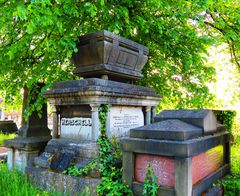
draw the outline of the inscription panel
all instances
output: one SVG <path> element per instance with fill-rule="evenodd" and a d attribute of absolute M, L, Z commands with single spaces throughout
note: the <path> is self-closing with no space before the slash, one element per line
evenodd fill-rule
<path fill-rule="evenodd" d="M 133 128 L 139 127 L 144 125 L 144 117 L 143 112 L 141 107 L 118 107 L 114 106 L 110 108 L 109 127 L 110 125 L 109 131 L 110 137 L 114 136 L 117 138 L 130 135 L 129 134 L 129 130 Z"/>
<path fill-rule="evenodd" d="M 193 185 L 197 183 L 204 178 L 218 169 L 223 165 L 223 146 L 221 145 L 216 147 L 215 147 L 205 152 L 195 156 L 192 159 L 192 181 Z"/>
<path fill-rule="evenodd" d="M 78 139 L 91 140 L 92 132 L 92 119 L 90 118 L 75 117 L 73 118 L 61 118 L 61 126 L 60 124 L 61 136 L 63 138 L 69 138 Z"/>
<path fill-rule="evenodd" d="M 147 165 L 150 164 L 152 168 L 158 179 L 158 183 L 162 186 L 167 186 L 174 187 L 175 177 L 175 162 L 173 158 L 171 158 L 163 156 L 159 156 L 143 154 L 136 154 L 135 159 L 135 166 L 134 170 L 135 174 L 134 173 L 135 179 L 133 180 L 144 183 L 144 180 L 147 168 Z"/>

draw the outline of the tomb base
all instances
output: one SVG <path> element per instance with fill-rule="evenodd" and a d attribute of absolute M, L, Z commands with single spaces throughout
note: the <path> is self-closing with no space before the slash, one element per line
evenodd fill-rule
<path fill-rule="evenodd" d="M 149 163 L 157 177 L 157 182 L 160 186 L 158 191 L 158 195 L 195 196 L 201 195 L 211 189 L 212 184 L 221 179 L 230 172 L 230 133 L 226 132 L 224 126 L 216 124 L 214 120 L 208 120 L 209 116 L 213 119 L 215 117 L 211 110 L 201 110 L 199 111 L 173 111 L 176 117 L 172 116 L 149 125 L 130 130 L 130 137 L 122 139 L 123 163 L 123 179 L 133 190 L 135 195 L 141 195 L 142 193 L 147 167 Z M 216 127 L 210 134 L 206 129 L 206 124 L 210 127 Z M 188 122 L 181 121 L 187 116 Z M 177 112 L 185 114 L 177 116 Z M 204 122 L 208 121 L 200 126 L 200 122 Z M 164 112 L 158 116 L 163 116 Z M 188 116 L 193 113 L 196 115 Z M 195 125 L 197 121 L 198 126 Z"/>
<path fill-rule="evenodd" d="M 7 160 L 8 168 L 11 169 L 17 169 L 25 173 L 26 167 L 34 165 L 33 164 L 35 156 L 36 158 L 43 150 L 50 138 L 48 137 L 38 137 L 40 138 L 31 137 L 27 138 L 17 137 L 17 138 L 10 140 L 6 140 L 5 139 L 4 144 L 8 149 L 8 156 Z"/>
<path fill-rule="evenodd" d="M 84 178 L 76 177 L 65 175 L 61 173 L 54 172 L 40 168 L 31 167 L 27 167 L 26 171 L 30 181 L 36 185 L 40 187 L 49 191 L 53 191 L 62 193 L 64 195 L 69 195 L 76 196 L 80 194 L 81 195 L 86 195 L 93 196 L 97 195 L 96 191 L 96 187 L 100 184 L 101 180 L 100 179 L 92 178 Z"/>

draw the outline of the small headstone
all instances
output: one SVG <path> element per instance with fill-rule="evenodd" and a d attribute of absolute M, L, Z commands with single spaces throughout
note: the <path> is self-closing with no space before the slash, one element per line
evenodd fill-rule
<path fill-rule="evenodd" d="M 53 156 L 52 161 L 50 165 L 50 168 L 53 170 L 60 172 L 64 171 L 70 164 L 74 157 L 74 154 L 72 153 L 62 152 L 58 152 L 60 153 L 57 153 Z"/>

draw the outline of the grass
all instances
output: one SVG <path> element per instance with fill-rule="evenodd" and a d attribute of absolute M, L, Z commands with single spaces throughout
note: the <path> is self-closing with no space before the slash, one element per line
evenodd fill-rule
<path fill-rule="evenodd" d="M 0 163 L 0 195 L 9 196 L 52 196 L 61 195 L 58 193 L 53 193 L 45 191 L 42 191 L 38 188 L 33 186 L 29 183 L 26 175 L 22 174 L 16 170 L 8 171 L 6 164 Z"/>
<path fill-rule="evenodd" d="M 0 146 L 1 146 L 4 140 L 9 139 L 13 139 L 15 136 L 15 134 L 3 134 L 0 130 Z"/>
<path fill-rule="evenodd" d="M 224 189 L 224 196 L 233 196 L 240 195 L 240 141 L 237 141 L 231 148 L 231 167 L 232 175 L 228 175 L 221 183 L 223 185 Z"/>

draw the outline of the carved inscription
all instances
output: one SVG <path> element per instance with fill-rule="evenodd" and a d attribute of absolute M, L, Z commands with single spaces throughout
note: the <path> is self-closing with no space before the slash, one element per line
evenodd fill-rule
<path fill-rule="evenodd" d="M 160 184 L 162 186 L 168 186 L 172 187 L 174 186 L 175 166 L 174 159 L 172 158 L 167 157 L 163 156 L 159 156 L 143 154 L 136 154 L 135 159 L 135 181 L 141 182 L 143 183 L 144 182 L 145 174 L 147 169 L 147 165 L 150 164 L 154 171 L 158 179 L 158 184 Z"/>
<path fill-rule="evenodd" d="M 133 128 L 139 127 L 144 125 L 144 118 L 142 110 L 142 108 L 138 107 L 111 107 L 110 110 L 110 136 L 120 137 L 129 135 L 129 131 L 132 127 Z"/>
<path fill-rule="evenodd" d="M 61 137 L 71 138 L 76 139 L 84 139 L 89 140 L 91 139 L 92 127 L 92 120 L 91 118 L 87 118 L 76 117 L 72 118 L 61 118 Z"/>

